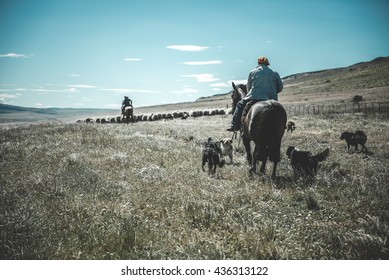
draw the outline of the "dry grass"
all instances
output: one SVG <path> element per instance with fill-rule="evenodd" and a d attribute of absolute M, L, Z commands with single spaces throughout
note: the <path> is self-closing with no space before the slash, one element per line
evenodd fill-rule
<path fill-rule="evenodd" d="M 218 139 L 230 136 L 225 131 L 231 116 L 202 117 L 195 119 L 140 123 L 129 125 L 43 124 L 12 128 L 2 127 L 0 137 L 0 231 L 0 259 L 377 259 L 389 257 L 388 241 L 389 227 L 388 177 L 389 173 L 388 120 L 386 116 L 336 115 L 324 118 L 294 117 L 298 130 L 284 136 L 282 147 L 283 158 L 279 166 L 276 184 L 267 178 L 250 178 L 242 144 L 235 141 L 235 164 L 223 167 L 214 178 L 201 171 L 201 142 L 210 137 Z M 315 181 L 294 180 L 284 152 L 289 144 L 317 153 L 327 147 L 331 149 L 330 157 L 323 164 Z M 342 130 L 364 130 L 368 136 L 367 146 L 373 154 L 347 153 L 343 142 L 338 139 Z M 313 201 L 321 208 L 317 211 L 308 210 L 308 203 Z"/>

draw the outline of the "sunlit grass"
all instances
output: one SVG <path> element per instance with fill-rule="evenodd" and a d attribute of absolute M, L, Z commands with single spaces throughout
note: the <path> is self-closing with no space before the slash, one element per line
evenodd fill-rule
<path fill-rule="evenodd" d="M 371 259 L 388 258 L 389 209 L 388 194 L 389 157 L 388 148 L 388 118 L 380 116 L 344 115 L 322 118 L 294 117 L 298 130 L 284 135 L 282 146 L 282 160 L 278 169 L 279 180 L 273 182 L 268 178 L 250 178 L 241 141 L 235 140 L 234 165 L 227 164 L 213 177 L 201 171 L 201 143 L 211 137 L 216 140 L 232 136 L 225 131 L 231 116 L 202 117 L 195 119 L 139 123 L 131 125 L 40 124 L 16 128 L 2 128 L 0 136 L 0 231 L 0 258 L 5 259 Z M 330 157 L 322 164 L 315 181 L 295 180 L 285 154 L 288 144 L 317 153 L 330 146 Z M 338 139 L 342 130 L 364 130 L 368 136 L 367 147 L 373 154 L 347 153 L 345 143 Z M 309 197 L 318 204 L 319 210 L 308 210 Z M 266 173 L 270 174 L 272 166 L 270 162 Z"/>

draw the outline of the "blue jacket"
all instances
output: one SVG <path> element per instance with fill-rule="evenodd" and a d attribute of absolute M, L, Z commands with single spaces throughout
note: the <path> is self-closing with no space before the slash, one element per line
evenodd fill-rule
<path fill-rule="evenodd" d="M 247 89 L 248 93 L 244 98 L 246 100 L 256 99 L 257 100 L 270 100 L 268 99 L 278 100 L 278 93 L 282 91 L 283 87 L 282 81 L 278 73 L 271 70 L 267 65 L 261 64 L 251 71 L 248 77 L 247 85 Z"/>

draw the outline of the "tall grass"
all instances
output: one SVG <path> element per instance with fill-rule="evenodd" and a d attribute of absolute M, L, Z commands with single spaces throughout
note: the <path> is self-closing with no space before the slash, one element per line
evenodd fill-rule
<path fill-rule="evenodd" d="M 389 225 L 388 178 L 389 172 L 388 121 L 385 116 L 342 115 L 317 118 L 310 116 L 294 118 L 298 130 L 284 135 L 282 146 L 283 157 L 278 169 L 278 179 L 274 183 L 266 177 L 250 178 L 242 144 L 235 140 L 234 164 L 225 166 L 213 177 L 201 171 L 201 143 L 211 136 L 215 140 L 231 136 L 225 130 L 230 120 L 229 116 L 202 117 L 197 119 L 151 122 L 128 125 L 42 124 L 13 128 L 2 127 L 0 137 L 0 259 L 377 259 L 389 257 L 388 241 Z M 330 157 L 323 163 L 315 181 L 295 180 L 284 152 L 289 144 L 317 153 L 330 146 Z M 368 155 L 346 151 L 344 142 L 338 139 L 342 130 L 364 130 L 368 136 L 367 146 L 372 153 Z M 309 210 L 310 200 L 317 204 L 319 210 Z M 272 165 L 268 163 L 268 175 Z"/>

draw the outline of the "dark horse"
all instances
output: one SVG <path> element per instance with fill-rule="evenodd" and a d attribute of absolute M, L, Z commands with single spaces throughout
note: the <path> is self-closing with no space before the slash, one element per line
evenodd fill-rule
<path fill-rule="evenodd" d="M 130 121 L 130 119 L 132 123 L 134 120 L 133 111 L 133 107 L 131 106 L 126 106 L 124 110 L 123 119 L 123 123 L 124 123 L 128 124 Z"/>
<path fill-rule="evenodd" d="M 261 160 L 262 164 L 260 170 L 261 174 L 265 174 L 266 163 L 267 159 L 273 162 L 272 180 L 275 178 L 277 165 L 280 160 L 280 152 L 281 140 L 285 130 L 287 119 L 286 111 L 280 103 L 274 100 L 270 100 L 266 101 L 258 101 L 250 108 L 243 122 L 242 138 L 246 150 L 248 162 L 251 166 L 250 171 L 251 174 L 256 173 L 257 166 L 257 162 Z M 235 111 L 236 105 L 247 93 L 246 86 L 242 84 L 236 85 L 232 83 L 233 89 L 231 93 L 233 112 Z M 252 156 L 250 144 L 251 140 L 255 143 L 255 148 Z"/>

